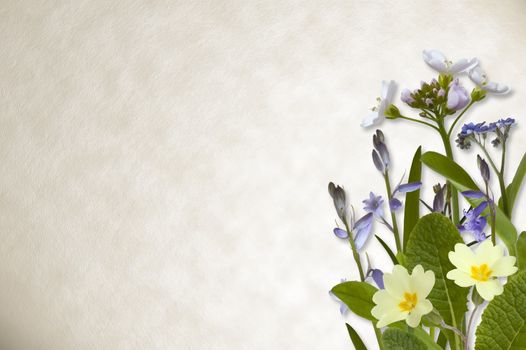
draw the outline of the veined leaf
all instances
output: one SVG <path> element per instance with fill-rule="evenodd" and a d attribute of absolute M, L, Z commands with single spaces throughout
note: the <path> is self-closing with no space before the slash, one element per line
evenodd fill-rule
<path fill-rule="evenodd" d="M 356 331 L 348 324 L 346 322 L 347 329 L 350 337 L 356 350 L 367 350 L 367 348 Z"/>
<path fill-rule="evenodd" d="M 504 288 L 504 292 L 500 295 L 495 297 L 493 301 L 489 303 L 482 316 L 480 324 L 476 332 L 476 350 L 526 350 L 526 272 L 521 272 L 508 281 Z"/>
<path fill-rule="evenodd" d="M 419 203 L 420 195 L 420 188 L 419 190 L 412 192 L 407 193 L 406 196 L 404 216 L 404 224 L 403 245 L 404 250 L 405 248 L 411 232 L 416 224 L 420 216 L 420 201 Z M 408 182 L 417 182 L 421 181 L 421 174 L 422 164 L 420 159 L 421 157 L 421 146 L 419 146 L 414 155 L 411 166 L 409 175 Z"/>
<path fill-rule="evenodd" d="M 510 213 L 510 217 L 511 219 L 513 209 L 517 195 L 521 187 L 524 177 L 526 174 L 526 152 L 523 156 L 514 176 L 513 180 L 507 188 L 506 191 L 508 198 L 508 205 Z M 502 200 L 502 197 L 499 201 L 499 207 Z"/>
<path fill-rule="evenodd" d="M 371 314 L 371 310 L 375 305 L 371 299 L 378 289 L 371 285 L 365 282 L 350 281 L 339 284 L 332 288 L 332 292 L 343 302 L 349 307 L 349 309 L 357 315 L 372 321 L 377 321 Z"/>
<path fill-rule="evenodd" d="M 519 270 L 526 270 L 526 232 L 523 231 L 519 236 L 517 241 L 516 244 L 516 251 L 517 265 L 519 268 Z"/>
<path fill-rule="evenodd" d="M 428 349 L 425 343 L 420 340 L 419 338 L 414 335 L 400 329 L 394 328 L 389 328 L 383 333 L 382 338 L 384 344 L 385 350 L 426 350 Z"/>
<path fill-rule="evenodd" d="M 426 349 L 433 350 L 441 350 L 442 348 L 436 344 L 429 334 L 423 329 L 419 327 L 412 329 L 412 334 L 426 345 Z M 389 325 L 389 328 L 395 328 L 404 331 L 407 329 L 407 325 L 405 321 L 400 321 Z"/>
<path fill-rule="evenodd" d="M 456 163 L 447 157 L 435 152 L 427 152 L 422 155 L 422 162 L 431 169 L 447 178 L 457 189 L 460 192 L 471 190 L 476 191 L 480 191 L 476 184 L 465 170 Z M 517 239 L 517 231 L 511 222 L 501 210 L 497 206 L 496 211 L 496 231 L 501 239 L 506 245 L 511 255 L 515 255 L 515 243 Z M 481 201 L 481 199 L 473 199 L 465 198 L 475 208 Z"/>
<path fill-rule="evenodd" d="M 467 309 L 466 305 L 467 301 L 468 289 L 457 286 L 453 281 L 446 278 L 446 274 L 451 270 L 455 268 L 448 258 L 449 251 L 453 251 L 456 243 L 464 243 L 457 229 L 448 218 L 439 213 L 433 213 L 425 216 L 420 219 L 412 232 L 405 252 L 407 268 L 410 272 L 417 265 L 422 265 L 425 270 L 432 270 L 435 275 L 435 285 L 428 298 L 447 324 L 460 328 L 463 316 Z M 451 332 L 449 330 L 446 334 L 451 344 L 459 343 L 460 339 Z"/>

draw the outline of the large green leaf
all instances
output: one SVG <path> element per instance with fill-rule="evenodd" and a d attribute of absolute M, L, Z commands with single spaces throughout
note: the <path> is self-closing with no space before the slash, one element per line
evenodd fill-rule
<path fill-rule="evenodd" d="M 347 329 L 350 337 L 356 350 L 367 350 L 367 348 L 356 331 L 348 324 L 346 322 Z"/>
<path fill-rule="evenodd" d="M 435 343 L 435 342 L 427 332 L 423 329 L 419 327 L 411 329 L 412 334 L 426 345 L 426 349 L 433 350 L 441 350 L 442 348 Z M 407 325 L 405 321 L 400 321 L 389 325 L 389 328 L 396 328 L 404 331 L 407 329 Z"/>
<path fill-rule="evenodd" d="M 506 191 L 508 198 L 508 205 L 510 213 L 510 217 L 511 219 L 513 209 L 515 202 L 517 196 L 524 178 L 526 174 L 526 152 L 523 156 L 512 181 L 508 187 L 507 187 Z M 499 201 L 499 206 L 501 205 L 502 197 Z"/>
<path fill-rule="evenodd" d="M 420 195 L 420 189 L 406 194 L 405 208 L 404 215 L 404 224 L 403 247 L 405 249 L 408 240 L 411 232 L 416 224 L 420 216 L 420 201 L 419 203 Z M 421 157 L 421 145 L 416 151 L 413 158 L 411 166 L 409 175 L 408 182 L 417 182 L 421 181 L 421 176 L 422 164 L 420 159 Z"/>
<path fill-rule="evenodd" d="M 493 301 L 489 303 L 482 316 L 480 324 L 476 332 L 476 350 L 526 350 L 526 272 L 522 272 L 507 281 L 509 282 L 504 286 L 504 292 L 500 295 L 495 297 Z"/>
<path fill-rule="evenodd" d="M 423 154 L 421 159 L 424 164 L 436 172 L 444 176 L 461 192 L 469 190 L 479 191 L 478 187 L 465 170 L 456 163 L 447 157 L 435 152 L 427 152 Z M 511 255 L 515 255 L 515 244 L 517 237 L 517 233 L 516 229 L 511 222 L 499 208 L 496 208 L 496 231 L 500 238 L 506 245 Z M 481 200 L 467 199 L 468 202 L 474 207 L 479 204 Z"/>
<path fill-rule="evenodd" d="M 371 314 L 371 310 L 375 305 L 372 300 L 373 295 L 377 292 L 377 288 L 365 282 L 350 281 L 339 284 L 332 288 L 332 292 L 343 302 L 349 307 L 349 309 L 357 315 L 372 321 L 377 321 Z"/>
<path fill-rule="evenodd" d="M 394 328 L 389 328 L 383 333 L 382 338 L 384 344 L 385 350 L 428 350 L 426 344 L 413 334 L 407 332 L 400 329 Z"/>
<path fill-rule="evenodd" d="M 456 328 L 460 328 L 463 316 L 467 309 L 466 305 L 467 301 L 468 289 L 457 286 L 453 281 L 446 278 L 446 274 L 451 270 L 455 268 L 450 261 L 448 255 L 450 251 L 453 251 L 456 243 L 464 243 L 456 227 L 446 217 L 439 213 L 433 213 L 425 216 L 420 219 L 412 232 L 405 252 L 407 268 L 410 272 L 417 265 L 422 265 L 425 270 L 432 270 L 435 275 L 435 285 L 428 298 L 440 314 L 446 323 Z M 452 345 L 456 341 L 458 345 L 459 340 L 452 332 L 447 332 L 448 338 Z"/>
<path fill-rule="evenodd" d="M 520 270 L 526 270 L 526 232 L 523 231 L 519 236 L 517 241 L 516 244 L 516 250 L 517 266 L 518 266 Z"/>

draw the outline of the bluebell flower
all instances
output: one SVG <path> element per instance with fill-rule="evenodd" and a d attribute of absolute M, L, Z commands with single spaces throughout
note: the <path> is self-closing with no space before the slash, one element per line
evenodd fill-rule
<path fill-rule="evenodd" d="M 369 197 L 369 199 L 366 199 L 362 201 L 365 205 L 364 210 L 369 213 L 372 213 L 378 217 L 382 217 L 383 215 L 382 205 L 384 201 L 383 200 L 381 196 L 377 196 L 372 192 L 370 192 Z"/>
<path fill-rule="evenodd" d="M 341 239 L 347 239 L 349 236 L 348 232 L 342 229 L 338 228 L 334 228 L 333 232 L 336 236 L 337 237 Z"/>
<path fill-rule="evenodd" d="M 358 250 L 362 248 L 370 236 L 372 231 L 373 219 L 373 213 L 368 213 L 357 221 L 354 225 L 353 229 L 354 235 L 354 239 L 355 245 Z"/>
<path fill-rule="evenodd" d="M 385 288 L 384 285 L 383 277 L 384 273 L 381 270 L 377 269 L 369 269 L 369 271 L 367 273 L 367 277 L 371 276 L 373 280 L 379 288 L 379 289 L 383 289 Z"/>
<path fill-rule="evenodd" d="M 471 233 L 474 237 L 477 242 L 481 242 L 486 239 L 486 234 L 485 236 L 484 230 L 487 224 L 487 220 L 486 216 L 481 216 L 482 212 L 487 208 L 489 202 L 485 201 L 479 205 L 475 208 L 466 212 L 464 209 L 464 215 L 466 219 L 464 223 L 458 226 L 460 233 Z"/>
<path fill-rule="evenodd" d="M 406 193 L 415 191 L 420 189 L 423 183 L 419 182 L 411 182 L 413 183 L 400 184 L 395 188 L 392 194 L 391 199 L 389 202 L 390 210 L 393 212 L 401 208 L 403 206 L 402 205 L 401 201 L 396 198 L 395 197 L 397 193 Z"/>
<path fill-rule="evenodd" d="M 349 309 L 345 303 L 340 299 L 331 291 L 329 291 L 329 294 L 333 300 L 339 303 L 339 309 L 341 314 L 344 315 L 349 311 Z M 345 279 L 341 279 L 340 282 L 341 283 L 347 282 L 347 280 Z"/>

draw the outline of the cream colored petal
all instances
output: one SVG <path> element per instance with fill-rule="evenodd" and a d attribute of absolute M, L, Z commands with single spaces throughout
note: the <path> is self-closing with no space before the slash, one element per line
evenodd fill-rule
<path fill-rule="evenodd" d="M 518 268 L 514 266 L 516 262 L 516 257 L 512 256 L 507 256 L 500 259 L 493 264 L 490 268 L 492 271 L 492 276 L 502 277 L 509 276 L 517 272 Z"/>
<path fill-rule="evenodd" d="M 421 320 L 422 314 L 418 312 L 417 313 L 415 308 L 411 313 L 410 312 L 406 319 L 406 323 L 411 327 L 415 328 L 419 325 Z"/>
<path fill-rule="evenodd" d="M 417 265 L 413 270 L 411 283 L 412 285 L 412 290 L 417 293 L 418 297 L 419 298 L 423 299 L 427 297 L 431 291 L 435 283 L 435 276 L 433 271 L 429 270 L 424 272 L 424 271 L 421 265 Z"/>
<path fill-rule="evenodd" d="M 386 326 L 390 324 L 404 319 L 407 317 L 407 313 L 403 312 L 398 309 L 399 310 L 392 310 L 389 312 L 382 315 L 377 324 L 377 328 L 381 328 Z"/>
<path fill-rule="evenodd" d="M 384 274 L 384 287 L 391 295 L 397 299 L 403 299 L 404 293 L 410 290 L 410 279 L 409 275 L 407 271 L 403 266 L 399 265 L 395 265 L 391 274 Z"/>
<path fill-rule="evenodd" d="M 387 290 L 383 289 L 384 290 L 380 290 L 374 294 L 372 299 L 375 304 L 378 305 L 382 306 L 393 305 L 398 305 L 399 301 L 399 298 L 394 298 Z"/>
<path fill-rule="evenodd" d="M 503 251 L 501 246 L 497 245 L 498 246 L 493 246 L 492 242 L 488 239 L 481 243 L 476 250 L 475 255 L 476 265 L 486 264 L 489 266 L 491 266 L 503 256 Z"/>
<path fill-rule="evenodd" d="M 433 306 L 431 302 L 427 299 L 425 299 L 417 303 L 415 309 L 411 312 L 417 312 L 421 314 L 421 315 L 425 315 L 429 313 L 433 310 Z"/>
<path fill-rule="evenodd" d="M 470 277 L 470 274 L 458 269 L 454 269 L 450 271 L 449 271 L 446 276 L 449 279 L 454 280 L 454 282 L 458 285 L 462 287 L 469 287 L 474 285 L 476 281 Z"/>
<path fill-rule="evenodd" d="M 494 297 L 494 296 L 502 294 L 503 290 L 503 286 L 497 279 L 493 279 L 486 282 L 478 282 L 476 283 L 476 287 L 477 291 L 482 298 L 488 301 L 491 301 Z"/>
<path fill-rule="evenodd" d="M 459 269 L 466 272 L 470 272 L 471 266 L 475 265 L 476 261 L 475 259 L 475 255 L 471 249 L 465 244 L 457 243 L 454 251 L 450 252 L 448 256 L 453 265 Z"/>

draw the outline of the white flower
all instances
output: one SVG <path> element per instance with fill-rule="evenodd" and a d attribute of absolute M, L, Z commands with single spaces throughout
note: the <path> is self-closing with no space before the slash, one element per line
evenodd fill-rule
<path fill-rule="evenodd" d="M 480 244 L 475 253 L 466 245 L 459 243 L 455 245 L 455 250 L 449 253 L 449 259 L 456 268 L 447 273 L 447 278 L 453 280 L 458 285 L 462 287 L 470 287 L 475 285 L 477 291 L 482 298 L 490 302 L 496 295 L 500 295 L 503 291 L 503 287 L 498 278 L 513 275 L 518 269 L 514 265 L 517 259 L 512 256 L 508 256 L 504 257 L 502 247 L 493 245 L 489 239 Z"/>
<path fill-rule="evenodd" d="M 423 50 L 423 58 L 426 63 L 435 70 L 441 73 L 451 74 L 455 74 L 460 73 L 469 69 L 477 65 L 479 61 L 475 58 L 470 60 L 466 59 L 460 59 L 454 63 L 446 59 L 443 53 L 437 50 Z"/>
<path fill-rule="evenodd" d="M 405 319 L 407 324 L 412 327 L 418 327 L 422 316 L 432 311 L 433 307 L 430 301 L 426 299 L 433 287 L 435 282 L 435 276 L 432 270 L 424 272 L 423 266 L 419 265 L 415 266 L 411 275 L 409 275 L 407 269 L 400 265 L 395 265 L 392 274 L 384 274 L 384 283 L 385 289 L 380 290 L 373 295 L 373 301 L 376 305 L 371 312 L 374 317 L 378 319 L 377 327 L 380 328 L 392 323 Z"/>
<path fill-rule="evenodd" d="M 385 116 L 384 113 L 387 107 L 391 104 L 394 97 L 394 93 L 396 88 L 396 83 L 392 80 L 388 82 L 382 80 L 382 86 L 381 97 L 377 98 L 378 106 L 374 107 L 371 112 L 364 118 L 361 124 L 362 127 L 369 127 L 377 124 L 383 120 Z"/>
<path fill-rule="evenodd" d="M 489 82 L 486 74 L 480 66 L 476 66 L 469 71 L 469 76 L 471 80 L 481 88 L 491 93 L 498 94 L 506 94 L 511 90 L 508 86 L 501 84 L 493 82 Z"/>

